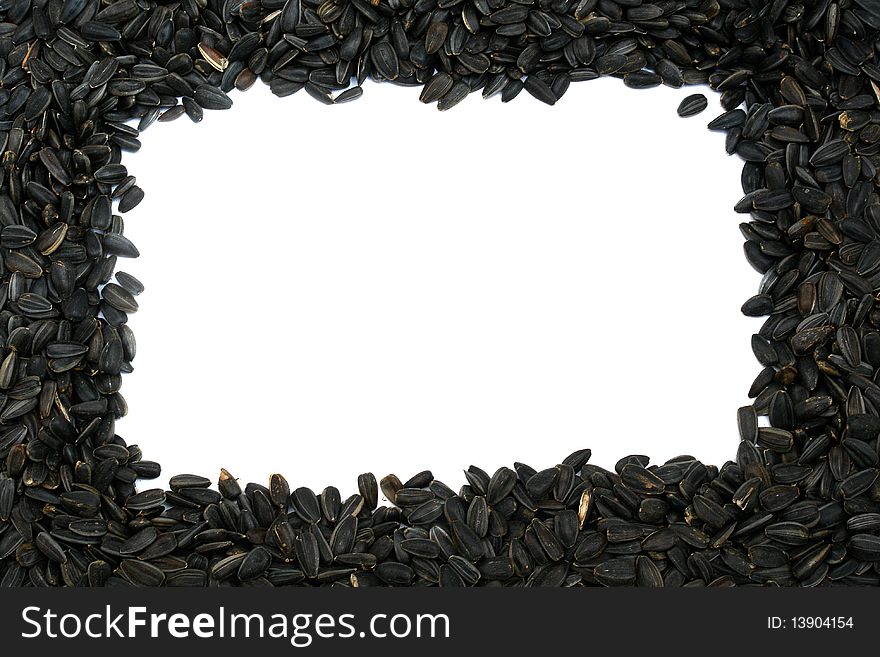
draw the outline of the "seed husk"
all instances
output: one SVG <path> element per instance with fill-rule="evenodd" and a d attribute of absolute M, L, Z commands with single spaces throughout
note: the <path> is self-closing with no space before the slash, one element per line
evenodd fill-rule
<path fill-rule="evenodd" d="M 228 59 L 215 49 L 201 42 L 198 46 L 198 50 L 209 64 L 218 71 L 222 72 L 225 71 L 229 64 Z"/>

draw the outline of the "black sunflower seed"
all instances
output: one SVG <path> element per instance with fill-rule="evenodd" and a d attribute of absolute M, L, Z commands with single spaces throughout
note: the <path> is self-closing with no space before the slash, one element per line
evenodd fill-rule
<path fill-rule="evenodd" d="M 388 80 L 395 80 L 399 74 L 399 60 L 397 54 L 391 44 L 385 40 L 376 44 L 371 50 L 371 60 L 377 71 L 381 76 Z"/>
<path fill-rule="evenodd" d="M 437 102 L 447 94 L 454 85 L 454 79 L 448 74 L 444 72 L 439 72 L 431 78 L 424 87 L 420 96 L 420 101 L 424 103 L 430 103 Z"/>
<path fill-rule="evenodd" d="M 525 90 L 534 97 L 542 102 L 552 106 L 557 102 L 557 98 L 548 84 L 536 76 L 530 75 L 526 80 L 524 84 Z"/>
<path fill-rule="evenodd" d="M 226 110 L 232 107 L 233 102 L 223 91 L 215 87 L 208 85 L 201 85 L 196 88 L 193 97 L 198 106 L 207 110 Z"/>
<path fill-rule="evenodd" d="M 704 95 L 700 94 L 693 94 L 684 98 L 678 107 L 677 112 L 679 116 L 684 118 L 694 116 L 700 113 L 708 107 L 708 101 Z"/>

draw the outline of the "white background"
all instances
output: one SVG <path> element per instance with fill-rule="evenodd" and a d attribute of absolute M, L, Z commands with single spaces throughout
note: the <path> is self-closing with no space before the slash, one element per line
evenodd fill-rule
<path fill-rule="evenodd" d="M 741 317 L 738 307 L 757 289 L 758 277 L 743 257 L 734 204 L 740 197 L 740 161 L 724 154 L 724 138 L 704 126 L 721 111 L 714 96 L 707 111 L 695 118 L 678 119 L 676 105 L 694 89 L 635 91 L 612 79 L 574 85 L 553 109 L 523 94 L 510 105 L 473 96 L 448 113 L 418 103 L 419 90 L 368 84 L 364 98 L 346 106 L 324 107 L 303 94 L 277 100 L 261 84 L 245 94 L 233 93 L 234 109 L 211 113 L 196 127 L 186 117 L 145 131 L 142 151 L 123 160 L 148 194 L 142 205 L 126 215 L 126 234 L 141 248 L 141 259 L 119 263 L 148 287 L 131 322 L 139 343 L 134 374 L 125 377 L 123 391 L 132 412 L 116 425 L 120 434 L 165 468 L 159 486 L 175 473 L 192 472 L 215 478 L 224 466 L 244 481 L 263 481 L 280 471 L 294 484 L 354 491 L 358 473 L 397 474 L 404 480 L 423 468 L 457 489 L 463 481 L 461 470 L 474 463 L 490 471 L 518 460 L 540 468 L 552 466 L 578 447 L 591 447 L 594 463 L 610 468 L 626 454 L 650 454 L 656 463 L 686 452 L 716 465 L 733 457 L 738 442 L 734 413 L 759 369 L 748 344 L 761 322 Z"/>

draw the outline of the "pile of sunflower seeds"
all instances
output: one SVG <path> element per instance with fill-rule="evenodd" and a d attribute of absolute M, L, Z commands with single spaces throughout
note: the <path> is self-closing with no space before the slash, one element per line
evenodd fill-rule
<path fill-rule="evenodd" d="M 282 586 L 591 586 L 880 585 L 880 174 L 880 2 L 872 0 L 315 0 L 0 0 L 0 551 L 0 586 Z M 706 85 L 720 93 L 725 112 L 708 125 L 727 134 L 727 151 L 745 160 L 739 211 L 747 261 L 762 275 L 758 294 L 742 305 L 745 315 L 768 317 L 751 343 L 762 369 L 748 392 L 754 403 L 737 411 L 741 441 L 734 460 L 716 469 L 686 455 L 656 467 L 643 456 L 624 457 L 611 472 L 588 463 L 588 449 L 540 472 L 522 463 L 490 474 L 471 466 L 458 493 L 423 472 L 410 479 L 359 477 L 357 494 L 294 488 L 280 475 L 243 488 L 224 470 L 215 490 L 199 475 L 175 475 L 168 491 L 135 485 L 160 475 L 160 467 L 116 434 L 114 423 L 128 411 L 119 386 L 137 351 L 127 318 L 137 310 L 141 283 L 117 269 L 117 259 L 138 256 L 119 216 L 136 207 L 144 194 L 121 161 L 150 124 L 232 107 L 227 91 L 249 89 L 259 77 L 279 97 L 304 91 L 326 105 L 357 99 L 367 79 L 421 87 L 420 100 L 448 110 L 474 92 L 508 102 L 523 91 L 549 105 L 561 100 L 571 82 L 615 76 L 631 87 Z M 705 98 L 694 94 L 677 111 L 691 117 L 706 108 Z M 380 491 L 394 506 L 379 506 Z"/>

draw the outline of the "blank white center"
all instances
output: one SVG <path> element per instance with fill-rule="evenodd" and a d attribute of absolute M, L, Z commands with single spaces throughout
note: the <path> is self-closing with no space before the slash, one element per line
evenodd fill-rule
<path fill-rule="evenodd" d="M 734 416 L 757 369 L 747 344 L 758 325 L 739 316 L 739 305 L 754 292 L 758 280 L 743 258 L 733 203 L 738 199 L 740 162 L 723 154 L 723 138 L 704 129 L 717 103 L 697 119 L 680 120 L 674 111 L 687 90 L 629 91 L 617 80 L 575 86 L 554 109 L 524 97 L 506 106 L 474 97 L 446 114 L 418 104 L 416 90 L 368 86 L 364 100 L 329 109 L 302 95 L 278 101 L 262 88 L 233 96 L 237 106 L 194 127 L 186 118 L 145 132 L 143 151 L 125 162 L 148 194 L 140 208 L 126 216 L 127 233 L 141 249 L 141 259 L 119 263 L 146 283 L 139 314 L 131 319 L 140 350 L 123 388 L 132 414 L 118 425 L 120 434 L 164 466 L 163 479 L 182 471 L 216 477 L 221 466 L 248 482 L 281 471 L 294 485 L 338 486 L 350 494 L 360 472 L 397 473 L 403 480 L 425 468 L 457 489 L 471 462 L 491 471 L 518 460 L 546 468 L 577 448 L 592 447 L 593 461 L 608 468 L 627 453 L 647 454 L 660 461 L 686 452 L 718 465 L 733 456 L 737 442 Z"/>

